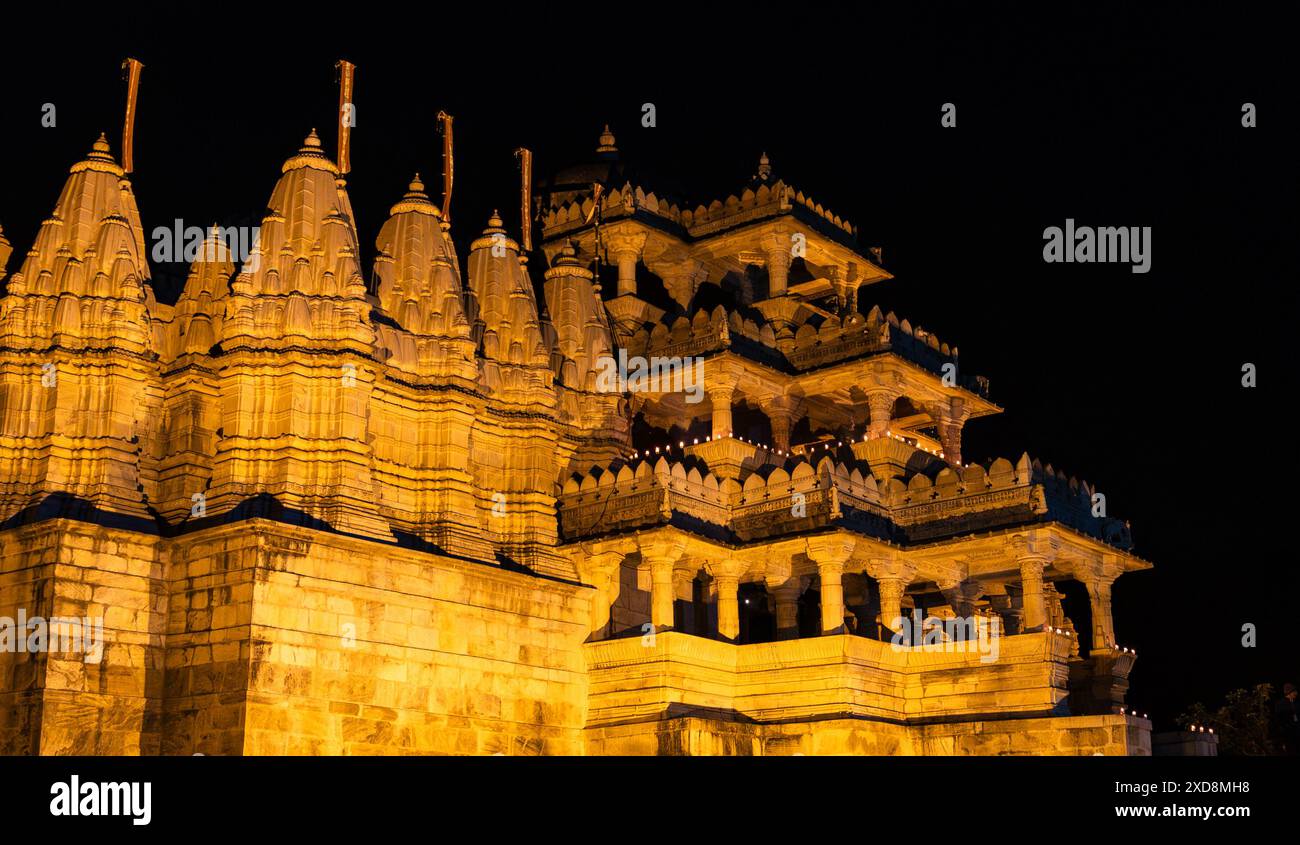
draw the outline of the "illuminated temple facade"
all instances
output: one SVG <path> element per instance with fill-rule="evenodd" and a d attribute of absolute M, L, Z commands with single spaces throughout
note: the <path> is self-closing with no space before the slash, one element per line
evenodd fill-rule
<path fill-rule="evenodd" d="M 539 249 L 521 255 L 519 225 L 461 220 L 455 232 L 418 177 L 395 190 L 388 219 L 363 221 L 377 236 L 368 268 L 344 179 L 313 133 L 281 168 L 252 256 L 239 262 L 214 231 L 174 305 L 154 299 L 147 238 L 130 181 L 102 138 L 72 172 L 27 253 L 0 242 L 0 617 L 103 618 L 102 653 L 0 651 L 0 752 L 8 754 L 1149 754 L 1149 722 L 1123 708 L 1134 653 L 1114 642 L 1110 589 L 1120 574 L 1150 566 L 1133 555 L 1126 523 L 1099 514 L 1092 489 L 1027 456 L 966 464 L 961 435 L 968 420 L 998 413 L 985 381 L 959 369 L 957 347 L 869 303 L 870 285 L 891 278 L 849 224 L 776 175 L 766 157 L 734 195 L 703 204 L 672 201 L 630 176 L 607 129 L 592 162 L 540 181 L 533 200 Z M 900 619 L 962 620 L 933 639 L 899 641 Z M 635 365 L 679 367 L 675 378 L 608 378 L 612 363 Z M 1078 626 L 1062 609 L 1067 581 L 1086 615 Z"/>

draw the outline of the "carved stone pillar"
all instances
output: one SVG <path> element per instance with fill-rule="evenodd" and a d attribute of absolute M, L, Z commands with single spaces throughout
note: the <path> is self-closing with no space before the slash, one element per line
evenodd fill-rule
<path fill-rule="evenodd" d="M 646 235 L 642 233 L 617 233 L 608 236 L 607 245 L 607 254 L 618 266 L 618 293 L 620 295 L 636 295 L 636 266 L 646 242 Z"/>
<path fill-rule="evenodd" d="M 789 236 L 774 235 L 763 239 L 763 246 L 766 253 L 769 284 L 769 298 L 783 296 L 787 293 L 789 269 L 792 263 L 791 240 Z"/>
<path fill-rule="evenodd" d="M 907 587 L 915 577 L 915 567 L 885 558 L 868 560 L 866 572 L 877 582 L 880 595 L 880 604 L 881 624 L 885 629 L 897 632 L 903 616 L 902 600 Z"/>
<path fill-rule="evenodd" d="M 607 637 L 612 605 L 617 601 L 620 588 L 619 572 L 624 555 L 618 552 L 602 552 L 588 555 L 577 567 L 580 578 L 595 589 L 595 594 L 592 599 L 590 622 L 591 639 L 596 640 Z"/>
<path fill-rule="evenodd" d="M 718 622 L 718 633 L 720 638 L 734 642 L 739 638 L 740 630 L 738 595 L 739 579 L 745 570 L 745 564 L 738 560 L 724 560 L 710 563 L 706 568 L 712 578 L 716 589 Z"/>
<path fill-rule="evenodd" d="M 881 616 L 881 624 L 887 629 L 895 632 L 899 630 L 903 620 L 902 609 L 902 598 L 905 592 L 908 582 L 900 577 L 884 577 L 877 579 L 880 594 Z"/>
<path fill-rule="evenodd" d="M 652 592 L 651 613 L 651 622 L 656 631 L 672 628 L 674 623 L 674 613 L 673 560 L 668 558 L 659 558 L 651 561 Z"/>
<path fill-rule="evenodd" d="M 771 417 L 773 447 L 782 452 L 788 452 L 790 448 L 790 433 L 793 426 L 793 415 L 787 411 Z"/>
<path fill-rule="evenodd" d="M 837 562 L 818 562 L 818 572 L 820 580 L 822 634 L 842 633 L 844 622 L 844 608 L 842 579 L 844 564 Z"/>
<path fill-rule="evenodd" d="M 869 413 L 869 420 L 867 434 L 868 439 L 883 438 L 890 427 L 893 406 L 899 395 L 896 391 L 885 389 L 875 388 L 867 391 L 867 397 Z"/>
<path fill-rule="evenodd" d="M 734 642 L 739 636 L 740 629 L 739 616 L 738 591 L 739 582 L 738 578 L 730 576 L 723 576 L 715 578 L 718 600 L 718 633 L 721 638 Z"/>
<path fill-rule="evenodd" d="M 955 398 L 934 405 L 928 410 L 936 424 L 945 460 L 954 465 L 960 466 L 962 462 L 962 430 L 969 413 L 961 399 Z"/>
<path fill-rule="evenodd" d="M 647 543 L 641 546 L 641 554 L 650 571 L 651 581 L 651 623 L 656 631 L 671 629 L 674 624 L 674 568 L 684 549 L 684 543 L 661 540 Z"/>
<path fill-rule="evenodd" d="M 1089 595 L 1092 621 L 1092 650 L 1112 650 L 1115 645 L 1111 597 L 1113 578 L 1104 576 L 1093 576 L 1084 582 Z"/>
<path fill-rule="evenodd" d="M 818 538 L 807 541 L 807 557 L 816 564 L 820 581 L 821 609 L 821 634 L 843 633 L 844 628 L 844 607 L 842 578 L 845 566 L 854 550 L 854 542 L 833 536 L 828 538 Z"/>
<path fill-rule="evenodd" d="M 712 416 L 712 439 L 717 439 L 731 436 L 733 430 L 732 411 L 732 403 L 735 391 L 734 385 L 727 384 L 714 386 L 707 389 L 713 407 Z"/>
<path fill-rule="evenodd" d="M 1022 602 L 1023 610 L 1023 625 L 1026 632 L 1040 630 L 1046 623 L 1046 604 L 1044 594 L 1043 571 L 1048 559 L 1041 555 L 1027 554 L 1017 558 L 1017 563 L 1020 569 L 1023 594 Z"/>
<path fill-rule="evenodd" d="M 779 397 L 763 404 L 762 409 L 769 419 L 772 433 L 772 447 L 783 452 L 788 452 L 790 447 L 790 435 L 795 419 L 795 412 L 789 400 Z"/>

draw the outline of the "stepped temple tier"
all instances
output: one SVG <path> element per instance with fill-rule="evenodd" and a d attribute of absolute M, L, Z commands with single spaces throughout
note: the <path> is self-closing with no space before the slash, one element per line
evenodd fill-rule
<path fill-rule="evenodd" d="M 1024 454 L 968 464 L 961 441 L 967 421 L 999 413 L 986 380 L 964 372 L 954 343 L 872 305 L 872 285 L 890 279 L 877 251 L 859 246 L 855 227 L 782 177 L 764 155 L 751 181 L 724 198 L 670 199 L 622 158 L 607 127 L 590 162 L 522 186 L 524 214 L 456 221 L 419 176 L 392 186 L 391 209 L 352 209 L 342 168 L 313 133 L 288 153 L 247 256 L 212 228 L 175 303 L 159 302 L 151 285 L 151 244 L 128 173 L 102 136 L 70 170 L 53 209 L 24 253 L 0 233 L 0 617 L 0 674 L 0 752 L 8 754 L 652 754 L 819 755 L 1150 754 L 1149 722 L 1124 707 L 1134 652 L 1115 641 L 1110 600 L 1116 578 L 1151 565 L 1133 554 L 1129 531 L 1090 486 Z"/>

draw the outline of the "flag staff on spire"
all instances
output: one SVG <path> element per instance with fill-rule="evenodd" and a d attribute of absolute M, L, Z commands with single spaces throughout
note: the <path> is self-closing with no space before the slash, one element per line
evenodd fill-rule
<path fill-rule="evenodd" d="M 516 150 L 516 155 L 519 159 L 521 171 L 521 190 L 520 203 L 521 225 L 521 263 L 526 263 L 528 254 L 532 251 L 532 239 L 530 210 L 532 187 L 532 153 L 528 148 L 521 147 Z"/>
<path fill-rule="evenodd" d="M 350 142 L 351 130 L 356 124 L 356 110 L 353 101 L 353 86 L 356 65 L 346 60 L 339 60 L 336 64 L 339 74 L 338 160 L 339 173 L 344 176 L 350 172 Z"/>
<path fill-rule="evenodd" d="M 122 165 L 125 173 L 133 173 L 133 139 L 137 100 L 141 73 L 144 66 L 140 61 L 134 58 L 128 57 L 122 62 L 122 68 L 126 73 L 128 85 L 122 142 Z"/>
<path fill-rule="evenodd" d="M 442 216 L 444 225 L 450 225 L 450 206 L 454 176 L 453 117 L 445 112 L 440 110 L 437 117 L 441 125 L 441 132 L 443 136 L 443 197 Z"/>

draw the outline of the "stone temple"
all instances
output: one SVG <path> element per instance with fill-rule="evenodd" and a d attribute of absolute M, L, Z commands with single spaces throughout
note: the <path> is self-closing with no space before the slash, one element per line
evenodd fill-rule
<path fill-rule="evenodd" d="M 892 277 L 850 224 L 777 175 L 764 155 L 751 181 L 723 199 L 669 199 L 634 175 L 607 128 L 591 161 L 539 181 L 527 204 L 539 245 L 495 213 L 458 256 L 448 215 L 418 179 L 395 186 L 389 217 L 357 223 L 342 174 L 313 133 L 284 164 L 250 256 L 232 256 L 214 228 L 173 305 L 154 298 L 149 244 L 129 178 L 102 137 L 70 172 L 53 210 L 20 260 L 0 232 L 0 613 L 0 636 L 0 752 L 8 754 L 953 755 L 1150 753 L 1150 723 L 1123 706 L 1135 654 L 1114 641 L 1110 594 L 1116 577 L 1151 565 L 1132 554 L 1128 528 L 1087 485 L 1025 455 L 978 464 L 962 460 L 965 422 L 999 412 L 984 380 L 960 370 L 956 346 L 869 303 L 867 287 Z M 103 624 L 94 648 L 55 647 L 28 636 L 72 618 Z M 359 230 L 376 231 L 373 267 L 362 267 Z"/>

